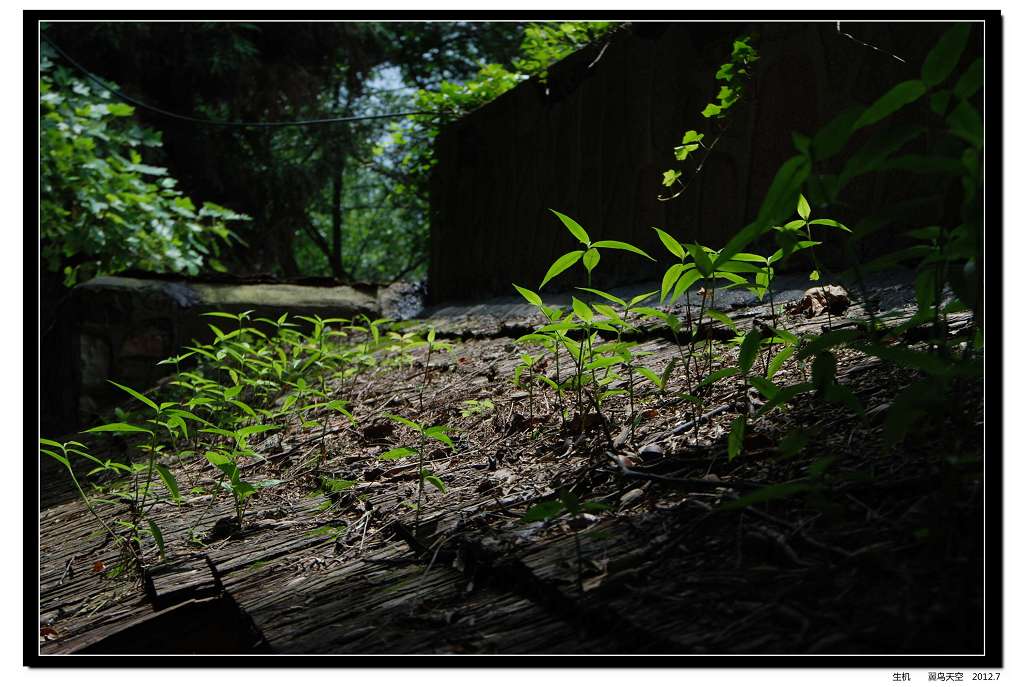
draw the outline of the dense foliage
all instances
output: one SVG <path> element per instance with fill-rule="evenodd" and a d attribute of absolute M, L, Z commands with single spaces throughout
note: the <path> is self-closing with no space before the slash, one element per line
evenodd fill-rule
<path fill-rule="evenodd" d="M 133 117 L 134 109 L 55 64 L 45 52 L 41 66 L 40 93 L 41 116 L 40 131 L 40 216 L 43 264 L 49 271 L 62 273 L 67 286 L 100 273 L 111 273 L 131 268 L 196 275 L 203 267 L 224 270 L 216 256 L 237 237 L 225 223 L 246 218 L 209 201 L 199 208 L 177 189 L 177 182 L 164 168 L 145 163 L 149 151 L 162 145 L 159 133 L 141 126 Z"/>
<path fill-rule="evenodd" d="M 406 180 L 394 190 L 398 195 L 425 202 L 427 194 L 426 184 L 429 174 L 435 163 L 434 141 L 443 125 L 490 102 L 523 81 L 533 77 L 542 81 L 546 79 L 548 66 L 608 34 L 619 25 L 612 22 L 564 22 L 530 25 L 525 28 L 518 52 L 508 66 L 494 62 L 483 64 L 470 80 L 445 80 L 430 88 L 418 90 L 415 96 L 416 109 L 440 113 L 438 117 L 417 119 L 393 124 L 388 138 L 375 148 L 377 155 L 389 154 L 395 161 L 395 166 L 403 171 Z"/>
<path fill-rule="evenodd" d="M 609 398 L 628 397 L 618 430 L 632 432 L 644 416 L 643 399 L 675 397 L 689 408 L 689 419 L 676 429 L 695 432 L 712 415 L 733 411 L 725 452 L 730 462 L 745 453 L 745 437 L 776 410 L 809 394 L 822 406 L 867 423 L 861 400 L 836 374 L 839 350 L 849 349 L 911 371 L 914 379 L 885 409 L 884 433 L 892 443 L 951 417 L 970 422 L 975 409 L 959 407 L 960 388 L 981 376 L 982 362 L 980 167 L 984 139 L 975 107 L 983 68 L 978 60 L 961 69 L 970 29 L 962 24 L 949 30 L 927 57 L 919 79 L 898 84 L 871 105 L 845 113 L 812 137 L 794 136 L 799 155 L 783 164 L 754 221 L 717 249 L 655 230 L 669 257 L 660 289 L 626 300 L 591 287 L 591 275 L 609 255 L 655 260 L 639 248 L 617 240 L 593 240 L 584 227 L 562 212 L 554 215 L 580 246 L 555 259 L 537 290 L 576 271 L 581 281 L 568 307 L 548 306 L 537 291 L 516 285 L 518 292 L 543 315 L 543 323 L 518 340 L 520 361 L 510 382 L 528 391 L 531 422 L 536 395 L 553 396 L 564 426 L 581 437 L 591 422 L 600 423 L 611 449 Z M 335 496 L 358 482 L 328 471 L 325 440 L 331 418 L 353 423 L 362 409 L 345 399 L 380 366 L 414 367 L 418 348 L 427 351 L 409 391 L 419 390 L 418 414 L 424 414 L 423 390 L 431 384 L 431 355 L 448 347 L 431 329 L 361 319 L 251 318 L 249 313 L 212 312 L 213 343 L 188 346 L 182 354 L 162 362 L 177 369 L 159 399 L 117 384 L 137 402 L 133 411 L 86 431 L 140 437 L 140 459 L 116 461 L 95 457 L 83 443 L 42 439 L 42 452 L 65 466 L 85 504 L 122 550 L 121 572 L 137 571 L 166 546 L 158 523 L 148 517 L 157 499 L 182 500 L 178 477 L 189 463 L 213 466 L 219 475 L 211 490 L 234 503 L 233 530 L 244 529 L 247 503 L 261 491 L 280 487 L 282 480 L 249 481 L 243 473 L 264 458 L 251 449 L 251 440 L 290 427 L 310 430 L 320 449 L 307 467 L 329 509 Z M 908 229 L 911 247 L 861 267 L 868 270 L 917 260 L 916 313 L 883 313 L 870 309 L 850 327 L 832 327 L 831 312 L 821 332 L 788 330 L 774 300 L 775 269 L 796 254 L 808 254 L 814 266 L 813 280 L 831 274 L 814 248 L 846 236 L 852 245 L 897 220 L 886 208 L 852 228 L 820 214 L 852 176 L 895 168 L 930 174 L 961 189 L 962 204 L 952 225 Z M 424 457 L 432 444 L 454 447 L 450 428 L 401 415 L 384 415 L 407 436 L 374 457 L 382 462 L 413 459 L 419 488 L 404 505 L 415 512 L 415 533 L 424 504 L 424 484 L 432 484 L 444 498 L 446 484 Z M 763 487 L 719 505 L 723 511 L 796 495 L 820 499 L 835 455 L 820 455 L 801 478 Z M 744 288 L 766 303 L 770 318 L 744 329 L 716 305 L 716 292 Z M 533 504 L 522 518 L 529 522 L 606 509 L 609 504 L 582 500 L 574 490 L 564 487 L 555 498 Z M 644 365 L 638 335 L 643 323 L 667 326 L 679 352 L 660 371 Z M 817 180 L 828 193 L 819 207 L 821 188 L 808 184 L 813 169 L 847 145 L 860 145 L 834 181 L 822 173 Z M 899 155 L 900 142 L 924 133 L 933 124 L 933 148 L 924 156 Z M 113 496 L 130 505 L 128 519 L 110 523 L 92 506 Z M 808 446 L 805 427 L 782 438 L 776 451 L 786 461 Z M 91 497 L 79 482 L 73 459 L 109 480 Z M 898 111 L 924 103 L 909 134 L 889 125 Z M 975 316 L 965 329 L 952 333 L 947 317 L 970 308 Z M 648 303 L 659 296 L 663 306 L 686 300 L 685 317 Z M 757 241 L 770 236 L 779 247 L 768 255 L 752 252 Z M 708 401 L 724 388 L 733 402 L 707 412 Z M 479 402 L 467 405 L 462 416 L 488 412 Z M 951 446 L 946 462 L 964 461 Z M 883 124 L 862 141 L 858 131 Z M 195 485 L 190 491 L 203 495 L 211 487 Z M 799 368 L 780 377 L 784 365 Z"/>
<path fill-rule="evenodd" d="M 46 35 L 97 74 L 121 84 L 125 91 L 156 107 L 213 121 L 267 122 L 378 115 L 419 110 L 445 114 L 290 127 L 208 126 L 176 122 L 142 109 L 135 114 L 164 131 L 164 164 L 176 174 L 190 197 L 222 203 L 252 217 L 252 222 L 237 229 L 247 245 L 239 244 L 221 258 L 232 272 L 261 272 L 289 276 L 323 274 L 358 280 L 382 281 L 424 274 L 428 232 L 426 179 L 430 169 L 433 139 L 440 123 L 490 100 L 528 76 L 541 75 L 547 66 L 608 29 L 604 23 L 569 23 L 529 26 L 512 22 L 454 22 L 410 23 L 338 22 L 282 24 L 196 22 L 192 23 L 55 24 L 44 28 Z"/>

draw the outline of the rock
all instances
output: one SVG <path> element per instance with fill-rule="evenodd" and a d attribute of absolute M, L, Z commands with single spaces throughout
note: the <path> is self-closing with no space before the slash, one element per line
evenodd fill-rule
<path fill-rule="evenodd" d="M 664 449 L 658 444 L 655 443 L 646 445 L 639 450 L 639 457 L 644 460 L 660 458 L 664 456 Z"/>
<path fill-rule="evenodd" d="M 786 307 L 787 313 L 792 316 L 803 314 L 808 319 L 823 314 L 827 312 L 834 315 L 843 315 L 851 305 L 849 295 L 843 287 L 836 285 L 827 285 L 819 287 L 814 287 L 805 291 L 803 297 Z"/>

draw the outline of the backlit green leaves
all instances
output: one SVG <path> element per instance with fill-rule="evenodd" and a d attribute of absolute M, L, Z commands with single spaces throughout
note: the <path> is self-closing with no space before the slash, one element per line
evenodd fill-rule
<path fill-rule="evenodd" d="M 573 219 L 562 213 L 552 209 L 551 212 L 555 214 L 562 222 L 574 237 L 581 243 L 590 246 L 590 238 L 586 231 Z"/>
<path fill-rule="evenodd" d="M 696 267 L 702 276 L 709 277 L 714 270 L 711 260 L 706 249 L 698 244 L 683 244 L 686 250 L 693 260 Z"/>
<path fill-rule="evenodd" d="M 144 395 L 128 387 L 109 380 L 108 382 L 128 393 L 145 404 L 158 413 L 160 412 L 159 406 L 153 401 Z"/>
<path fill-rule="evenodd" d="M 86 432 L 95 433 L 107 432 L 110 433 L 142 433 L 153 434 L 152 430 L 147 429 L 139 426 L 121 422 L 115 422 L 102 425 L 85 430 Z"/>
<path fill-rule="evenodd" d="M 652 257 L 644 251 L 626 242 L 611 240 L 604 240 L 602 241 L 598 241 L 592 244 L 592 248 L 607 248 L 631 252 L 641 256 L 649 260 L 654 261 Z"/>
<path fill-rule="evenodd" d="M 610 240 L 597 241 L 592 243 L 588 234 L 576 221 L 566 215 L 554 210 L 550 210 L 558 217 L 573 236 L 584 246 L 583 250 L 570 251 L 556 260 L 550 267 L 540 285 L 542 289 L 549 281 L 574 265 L 582 258 L 585 269 L 589 276 L 600 260 L 600 253 L 598 249 L 611 249 L 631 252 L 653 261 L 652 257 L 642 250 L 626 242 Z M 521 289 L 520 293 L 529 299 Z"/>
<path fill-rule="evenodd" d="M 749 36 L 742 36 L 734 39 L 730 61 L 721 65 L 715 75 L 716 80 L 723 82 L 715 97 L 715 101 L 707 103 L 700 114 L 706 119 L 725 119 L 729 109 L 741 100 L 744 94 L 745 82 L 751 75 L 750 65 L 760 58 Z M 711 151 L 718 139 L 706 147 L 702 142 L 704 134 L 691 129 L 685 132 L 681 145 L 675 147 L 673 152 L 677 161 L 685 161 L 702 146 Z M 662 185 L 671 188 L 682 177 L 682 172 L 675 170 L 668 170 L 663 173 Z M 670 198 L 660 198 L 665 201 Z"/>
<path fill-rule="evenodd" d="M 556 260 L 550 267 L 540 285 L 542 289 L 549 281 L 563 272 L 572 266 L 581 259 L 585 252 L 582 250 L 575 250 L 565 254 Z"/>
<path fill-rule="evenodd" d="M 377 456 L 378 459 L 383 460 L 396 460 L 413 455 L 416 455 L 416 450 L 409 447 L 397 447 L 386 451 Z"/>
<path fill-rule="evenodd" d="M 686 159 L 688 155 L 695 151 L 700 147 L 700 143 L 704 137 L 704 133 L 698 133 L 693 130 L 689 130 L 683 135 L 682 144 L 674 149 L 676 159 L 682 161 Z"/>
<path fill-rule="evenodd" d="M 667 233 L 660 229 L 654 228 L 663 244 L 670 253 L 681 260 L 684 260 L 686 256 L 686 252 L 682 245 L 677 240 Z"/>
<path fill-rule="evenodd" d="M 513 284 L 514 288 L 522 295 L 525 300 L 532 305 L 539 307 L 543 305 L 542 300 L 538 294 L 526 288 Z"/>

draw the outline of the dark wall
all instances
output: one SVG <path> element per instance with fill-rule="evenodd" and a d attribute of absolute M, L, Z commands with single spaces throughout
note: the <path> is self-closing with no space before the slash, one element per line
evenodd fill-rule
<path fill-rule="evenodd" d="M 792 131 L 811 134 L 848 106 L 870 103 L 897 82 L 918 77 L 923 57 L 949 24 L 843 23 L 843 31 L 902 56 L 906 64 L 840 35 L 832 22 L 815 24 L 778 23 L 753 25 L 704 23 L 634 24 L 615 35 L 606 46 L 594 45 L 551 67 L 547 85 L 532 79 L 446 128 L 437 140 L 438 163 L 432 185 L 430 289 L 434 302 L 511 292 L 512 281 L 535 288 L 555 257 L 574 248 L 573 240 L 547 208 L 558 209 L 579 221 L 594 239 L 629 240 L 659 258 L 665 254 L 651 228 L 656 225 L 681 239 L 717 247 L 753 218 L 780 164 L 793 155 Z M 728 129 L 697 178 L 683 195 L 671 202 L 660 202 L 662 172 L 674 166 L 672 151 L 686 129 L 711 130 L 699 111 L 718 93 L 713 74 L 729 57 L 733 37 L 753 31 L 759 34 L 756 44 L 761 56 L 746 104 L 736 107 Z M 853 202 L 832 214 L 849 224 L 863 208 L 876 206 L 889 194 L 911 194 L 922 181 L 882 177 L 852 184 L 847 195 Z M 594 274 L 605 285 L 653 277 L 665 268 L 631 255 L 607 255 Z"/>

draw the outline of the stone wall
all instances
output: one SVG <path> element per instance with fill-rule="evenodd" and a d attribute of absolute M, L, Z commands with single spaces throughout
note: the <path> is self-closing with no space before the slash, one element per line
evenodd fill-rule
<path fill-rule="evenodd" d="M 278 318 L 281 314 L 349 318 L 360 315 L 398 319 L 417 314 L 417 293 L 410 285 L 321 287 L 287 284 L 190 283 L 182 281 L 109 276 L 94 279 L 76 287 L 62 307 L 58 327 L 43 337 L 51 354 L 42 361 L 42 430 L 44 436 L 76 431 L 111 404 L 125 400 L 126 396 L 107 381 L 112 380 L 143 391 L 174 370 L 156 363 L 178 353 L 194 340 L 204 342 L 213 340 L 209 322 L 222 328 L 231 322 L 203 317 L 202 313 L 213 311 L 237 313 L 252 309 L 252 317 Z"/>
<path fill-rule="evenodd" d="M 838 34 L 834 22 L 808 24 L 634 23 L 603 44 L 592 45 L 551 67 L 546 85 L 532 79 L 445 128 L 436 144 L 438 163 L 432 183 L 430 288 L 432 302 L 511 292 L 511 282 L 536 286 L 555 257 L 574 248 L 573 240 L 547 208 L 555 208 L 577 219 L 595 239 L 626 239 L 659 256 L 663 253 L 651 226 L 713 246 L 720 245 L 755 215 L 779 165 L 794 154 L 792 131 L 811 134 L 842 110 L 857 103 L 868 104 L 897 82 L 918 77 L 924 56 L 948 23 L 842 23 L 843 31 L 902 56 L 906 63 Z M 686 129 L 709 130 L 699 111 L 718 91 L 713 77 L 719 64 L 728 60 L 733 36 L 757 30 L 760 56 L 747 104 L 737 108 L 728 129 L 695 182 L 676 201 L 660 202 L 662 172 L 674 165 L 672 152 Z M 905 175 L 854 182 L 846 195 L 856 201 L 843 210 L 841 220 L 854 221 L 860 207 L 874 207 L 894 195 L 910 196 L 930 181 Z M 639 258 L 615 255 L 594 272 L 605 286 L 655 277 L 656 266 Z"/>

